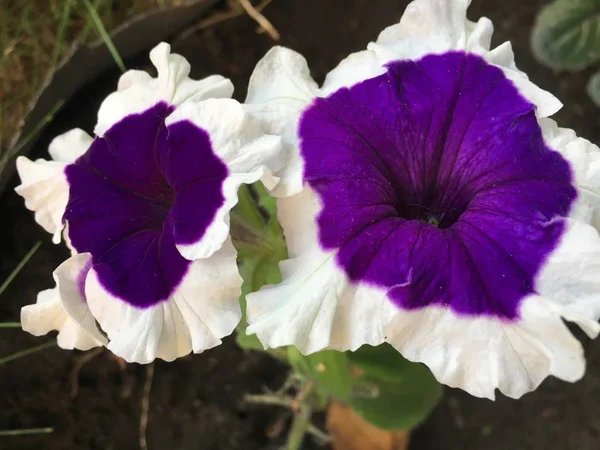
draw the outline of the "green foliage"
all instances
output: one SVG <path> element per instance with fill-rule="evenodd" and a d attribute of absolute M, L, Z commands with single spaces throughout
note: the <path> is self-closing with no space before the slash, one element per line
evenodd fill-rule
<path fill-rule="evenodd" d="M 592 76 L 589 81 L 586 89 L 588 94 L 593 101 L 597 106 L 600 106 L 600 72 L 598 72 Z"/>
<path fill-rule="evenodd" d="M 382 429 L 398 429 L 411 428 L 423 421 L 441 398 L 442 388 L 424 365 L 409 362 L 388 344 L 376 347 L 364 346 L 355 352 L 322 351 L 309 355 L 304 355 L 294 346 L 282 350 L 277 356 L 287 361 L 293 368 L 293 379 L 301 380 L 301 385 L 308 389 L 301 397 L 302 404 L 296 414 L 297 418 L 306 412 L 324 409 L 332 397 L 349 404 L 365 419 Z M 251 187 L 243 186 L 239 192 L 239 202 L 232 217 L 238 232 L 234 232 L 234 242 L 238 250 L 240 271 L 244 280 L 241 299 L 242 312 L 245 310 L 245 296 L 267 284 L 275 284 L 281 281 L 278 262 L 288 256 L 281 228 L 276 218 L 276 203 L 260 183 Z M 262 346 L 255 336 L 246 336 L 246 320 L 244 316 L 237 330 L 237 342 L 242 348 L 261 350 Z M 278 402 L 285 403 L 286 389 L 277 394 L 285 397 Z M 308 423 L 308 416 L 300 421 Z"/>
<path fill-rule="evenodd" d="M 255 335 L 246 335 L 247 320 L 245 312 L 246 306 L 245 298 L 248 293 L 256 291 L 265 285 L 280 283 L 281 275 L 278 263 L 288 255 L 282 231 L 277 219 L 275 199 L 269 196 L 266 190 L 261 183 L 257 183 L 251 187 L 243 185 L 238 192 L 239 202 L 235 209 L 235 220 L 239 227 L 243 230 L 234 242 L 238 251 L 238 260 L 240 273 L 244 281 L 242 287 L 242 294 L 240 300 L 243 316 L 237 328 L 237 343 L 242 348 L 259 350 L 263 348 Z"/>
<path fill-rule="evenodd" d="M 324 394 L 341 400 L 345 400 L 349 398 L 351 390 L 351 381 L 349 364 L 345 353 L 332 350 L 321 351 L 310 355 L 304 355 L 294 347 L 288 347 L 288 360 L 291 365 L 306 378 L 312 380 L 316 383 L 316 389 Z"/>
<path fill-rule="evenodd" d="M 600 61 L 600 0 L 555 0 L 543 8 L 538 16 L 533 30 L 531 43 L 534 56 L 542 63 L 556 70 L 577 70 L 585 68 Z"/>
<path fill-rule="evenodd" d="M 243 316 L 237 328 L 236 340 L 238 345 L 243 348 L 248 349 L 262 350 L 263 348 L 256 335 L 246 335 L 247 320 L 245 312 L 246 308 L 246 302 L 245 297 L 248 293 L 256 291 L 261 287 L 268 284 L 275 284 L 281 281 L 281 275 L 277 261 L 265 255 L 257 255 L 244 258 L 240 265 L 240 273 L 244 281 L 242 287 L 242 294 L 240 300 Z"/>
<path fill-rule="evenodd" d="M 355 387 L 349 403 L 361 416 L 376 426 L 383 429 L 410 429 L 421 423 L 426 418 L 442 397 L 443 389 L 425 365 L 409 362 L 389 345 L 385 344 L 376 347 L 364 345 L 355 352 L 348 353 L 348 359 L 361 373 L 354 380 Z"/>
<path fill-rule="evenodd" d="M 95 27 L 98 33 L 111 54 L 115 62 L 122 72 L 125 72 L 126 68 L 117 50 L 112 41 L 108 32 L 103 23 L 101 18 L 98 14 L 93 4 L 88 0 L 82 0 L 86 7 L 91 20 Z"/>

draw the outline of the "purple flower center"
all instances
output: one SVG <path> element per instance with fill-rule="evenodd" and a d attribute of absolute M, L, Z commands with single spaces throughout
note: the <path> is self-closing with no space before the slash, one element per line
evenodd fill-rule
<path fill-rule="evenodd" d="M 473 54 L 453 52 L 428 56 L 416 61 L 403 61 L 390 64 L 385 74 L 316 100 L 302 116 L 299 133 L 305 166 L 304 178 L 319 195 L 323 208 L 318 218 L 319 238 L 324 249 L 337 249 L 337 261 L 352 281 L 383 287 L 396 305 L 409 310 L 437 304 L 466 315 L 486 315 L 510 319 L 517 318 L 520 300 L 535 292 L 535 277 L 564 233 L 564 221 L 576 196 L 568 163 L 545 144 L 535 113 L 535 106 L 525 99 L 499 69 Z"/>
<path fill-rule="evenodd" d="M 214 154 L 208 134 L 190 122 L 182 121 L 165 127 L 165 119 L 172 111 L 172 107 L 162 102 L 141 113 L 129 115 L 110 128 L 102 138 L 96 138 L 86 153 L 65 169 L 70 188 L 65 216 L 72 245 L 80 253 L 91 252 L 93 266 L 104 288 L 114 296 L 137 307 L 147 307 L 169 298 L 180 283 L 187 271 L 190 262 L 181 256 L 176 247 L 177 244 L 192 244 L 200 240 L 224 201 L 222 186 L 228 172 L 223 162 Z"/>

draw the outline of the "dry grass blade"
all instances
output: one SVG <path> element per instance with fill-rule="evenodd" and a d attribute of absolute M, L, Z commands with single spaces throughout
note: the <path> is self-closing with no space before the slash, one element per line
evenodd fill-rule
<path fill-rule="evenodd" d="M 2 358 L 0 358 L 0 365 L 2 365 L 13 360 L 47 349 L 53 347 L 57 346 L 56 341 L 50 341 L 30 348 L 13 354 Z"/>
<path fill-rule="evenodd" d="M 251 4 L 249 0 L 238 0 L 248 15 L 254 19 L 271 37 L 272 39 L 276 41 L 280 39 L 280 34 L 266 17 Z"/>
<path fill-rule="evenodd" d="M 52 60 L 52 68 L 56 67 L 59 58 L 61 54 L 62 46 L 63 41 L 68 24 L 74 0 L 65 0 L 57 32 L 55 48 L 54 48 Z"/>
<path fill-rule="evenodd" d="M 194 33 L 201 30 L 217 24 L 221 22 L 241 16 L 248 13 L 242 8 L 234 8 L 232 7 L 230 11 L 218 13 L 216 13 L 210 17 L 200 22 L 196 25 L 188 29 L 179 36 L 180 39 L 184 39 Z M 264 0 L 255 7 L 253 7 L 256 12 L 261 13 L 273 0 Z M 240 5 L 240 3 L 236 1 L 235 5 Z"/>
<path fill-rule="evenodd" d="M 82 0 L 86 7 L 89 15 L 98 33 L 111 54 L 115 62 L 122 72 L 126 72 L 126 68 L 121 57 L 118 52 L 112 40 L 96 10 L 89 0 Z"/>
<path fill-rule="evenodd" d="M 4 154 L 0 159 L 0 175 L 2 174 L 2 170 L 10 158 L 15 155 L 19 153 L 21 149 L 25 146 L 47 126 L 52 120 L 56 114 L 62 107 L 64 105 L 64 101 L 59 101 L 47 115 L 35 127 L 29 134 L 21 138 L 17 144 L 11 149 Z"/>
<path fill-rule="evenodd" d="M 29 435 L 44 434 L 50 434 L 55 430 L 51 427 L 47 427 L 45 428 L 31 428 L 27 429 L 7 430 L 0 430 L 0 437 L 17 436 Z"/>
<path fill-rule="evenodd" d="M 13 280 L 19 273 L 35 253 L 41 245 L 41 241 L 38 241 L 29 251 L 23 258 L 17 266 L 9 275 L 4 282 L 0 286 L 0 296 L 5 291 Z"/>

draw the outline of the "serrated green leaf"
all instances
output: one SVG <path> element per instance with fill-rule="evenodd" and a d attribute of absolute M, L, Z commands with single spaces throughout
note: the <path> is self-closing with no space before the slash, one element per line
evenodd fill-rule
<path fill-rule="evenodd" d="M 588 82 L 586 90 L 588 94 L 592 100 L 596 105 L 600 107 L 600 72 L 598 72 L 592 76 Z"/>
<path fill-rule="evenodd" d="M 542 8 L 534 26 L 531 39 L 533 54 L 542 63 L 556 70 L 577 70 L 582 69 L 600 61 L 600 0 L 556 0 Z"/>
<path fill-rule="evenodd" d="M 384 429 L 409 429 L 415 427 L 425 419 L 440 400 L 442 395 L 442 388 L 426 366 L 408 361 L 389 345 L 385 344 L 377 347 L 364 346 L 355 352 L 348 353 L 348 357 L 352 365 L 360 369 L 361 374 L 353 380 L 355 388 L 354 393 L 350 399 L 350 404 L 362 417 L 378 427 Z M 360 391 L 369 392 L 369 395 L 356 395 Z M 360 389 L 364 385 L 369 389 Z"/>

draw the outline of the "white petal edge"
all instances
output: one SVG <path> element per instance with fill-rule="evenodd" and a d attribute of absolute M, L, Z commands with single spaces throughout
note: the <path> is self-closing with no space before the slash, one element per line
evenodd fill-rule
<path fill-rule="evenodd" d="M 87 151 L 87 149 L 91 146 L 93 139 L 90 135 L 81 129 L 75 128 L 64 133 L 54 138 L 49 145 L 49 153 L 54 161 L 62 162 L 68 164 L 72 163 Z"/>
<path fill-rule="evenodd" d="M 36 222 L 53 235 L 53 243 L 60 243 L 63 226 L 62 218 L 68 201 L 68 194 L 69 188 L 64 172 L 65 167 L 73 162 L 87 150 L 91 144 L 93 139 L 81 129 L 73 129 L 57 137 L 49 144 L 49 152 L 54 161 L 39 159 L 32 161 L 26 157 L 20 155 L 16 161 L 16 168 L 22 183 L 14 189 L 24 199 L 26 208 L 34 212 Z"/>
<path fill-rule="evenodd" d="M 376 346 L 384 342 L 384 332 L 378 319 L 380 310 L 385 300 L 384 293 L 367 287 L 352 286 L 343 272 L 337 267 L 334 254 L 321 251 L 315 246 L 301 256 L 281 262 L 280 266 L 283 276 L 283 282 L 277 285 L 263 287 L 259 291 L 246 295 L 247 305 L 248 334 L 256 334 L 265 348 L 273 348 L 290 345 L 295 345 L 305 355 L 325 349 L 333 349 L 341 351 L 355 350 L 364 344 Z"/>
<path fill-rule="evenodd" d="M 64 262 L 54 271 L 53 276 L 55 280 L 60 298 L 65 311 L 76 323 L 99 343 L 104 345 L 108 342 L 106 338 L 99 330 L 96 324 L 96 320 L 92 314 L 86 300 L 84 292 L 85 279 L 91 266 L 91 254 L 87 253 L 76 254 Z"/>
<path fill-rule="evenodd" d="M 394 347 L 407 359 L 427 365 L 438 381 L 449 386 L 462 389 L 475 396 L 494 399 L 496 388 L 509 397 L 517 398 L 537 388 L 547 376 L 553 375 L 566 381 L 573 382 L 581 378 L 585 371 L 585 361 L 581 344 L 570 332 L 557 313 L 546 307 L 544 300 L 537 296 L 530 296 L 521 303 L 519 320 L 515 322 L 506 322 L 496 318 L 459 316 L 447 308 L 429 307 L 414 311 L 402 311 L 389 302 L 381 313 L 389 319 L 383 319 L 386 339 Z"/>
<path fill-rule="evenodd" d="M 324 82 L 319 92 L 319 96 L 327 96 L 344 87 L 349 87 L 362 81 L 384 74 L 386 70 L 380 63 L 375 52 L 368 50 L 353 53 L 341 61 L 338 66 L 328 73 Z"/>
<path fill-rule="evenodd" d="M 600 271 L 600 236 L 595 228 L 578 220 L 566 219 L 565 224 L 565 231 L 558 246 L 549 256 L 536 279 L 536 289 L 548 302 L 548 306 L 566 319 L 576 323 L 592 338 L 597 337 L 600 331 L 600 325 L 597 321 L 600 316 L 600 279 L 598 275 Z"/>
<path fill-rule="evenodd" d="M 538 280 L 539 295 L 530 296 L 522 301 L 519 320 L 511 322 L 491 317 L 477 317 L 459 316 L 447 308 L 429 307 L 416 311 L 402 310 L 386 299 L 385 291 L 374 287 L 352 285 L 335 262 L 335 252 L 323 252 L 317 245 L 315 223 L 320 207 L 315 195 L 307 188 L 301 195 L 278 200 L 279 217 L 284 229 L 292 258 L 281 263 L 283 283 L 266 287 L 247 296 L 248 334 L 255 334 L 266 348 L 295 344 L 304 354 L 324 349 L 353 350 L 366 343 L 372 345 L 389 342 L 411 361 L 426 363 L 440 382 L 466 391 L 473 395 L 493 399 L 497 388 L 509 397 L 517 398 L 534 389 L 550 374 L 570 382 L 580 379 L 585 371 L 585 361 L 581 345 L 564 324 L 561 317 L 577 324 L 593 338 L 598 332 L 599 325 L 595 320 L 600 312 L 600 283 L 594 275 L 600 270 L 600 241 L 594 228 L 568 218 L 569 231 L 550 257 Z"/>
<path fill-rule="evenodd" d="M 466 12 L 471 0 L 415 0 L 408 5 L 399 23 L 386 28 L 379 35 L 377 43 L 389 48 L 402 55 L 404 59 L 416 59 L 430 53 L 441 53 L 458 46 L 465 47 L 467 41 L 466 26 Z"/>
<path fill-rule="evenodd" d="M 232 333 L 242 317 L 239 302 L 242 280 L 237 270 L 236 251 L 229 239 L 218 252 L 209 258 L 192 262 L 180 285 L 168 300 L 147 308 L 139 308 L 132 306 L 113 296 L 103 288 L 97 277 L 95 270 L 91 269 L 86 280 L 85 289 L 88 304 L 94 316 L 109 339 L 108 349 L 128 362 L 149 363 L 158 358 L 168 361 L 193 353 L 200 353 L 220 344 L 222 338 Z"/>
<path fill-rule="evenodd" d="M 570 214 L 572 218 L 588 223 L 600 230 L 600 148 L 584 138 L 578 137 L 573 130 L 558 127 L 555 121 L 551 119 L 541 119 L 540 124 L 545 141 L 548 146 L 558 152 L 570 163 L 575 184 L 578 189 L 578 197 Z"/>
<path fill-rule="evenodd" d="M 517 398 L 535 389 L 549 374 L 570 382 L 578 381 L 585 373 L 585 361 L 581 344 L 575 339 L 549 301 L 537 296 L 525 299 L 521 307 L 519 321 L 512 323 L 489 317 L 460 317 L 447 308 L 430 307 L 415 311 L 401 310 L 386 299 L 384 291 L 375 288 L 351 285 L 340 269 L 335 266 L 333 253 L 324 257 L 316 252 L 309 252 L 302 257 L 282 262 L 284 281 L 280 285 L 264 287 L 258 292 L 247 295 L 248 333 L 255 334 L 266 348 L 293 345 L 306 354 L 326 349 L 354 350 L 363 344 L 378 345 L 387 341 L 409 360 L 426 364 L 439 382 L 449 386 L 460 388 L 475 396 L 494 399 L 496 388 L 509 397 Z"/>
<path fill-rule="evenodd" d="M 376 54 L 380 64 L 385 65 L 392 61 L 411 59 L 416 60 L 430 54 L 438 54 L 453 50 L 460 50 L 478 54 L 503 71 L 507 78 L 513 82 L 521 94 L 536 106 L 536 113 L 539 118 L 549 117 L 562 107 L 562 103 L 550 93 L 545 91 L 529 81 L 527 75 L 517 69 L 510 43 L 506 42 L 491 50 L 490 45 L 493 28 L 492 22 L 486 18 L 482 18 L 476 23 L 467 20 L 466 12 L 471 0 L 416 0 L 409 4 L 399 23 L 385 29 L 380 35 L 375 43 L 370 43 L 367 48 Z"/>
<path fill-rule="evenodd" d="M 103 345 L 86 331 L 72 318 L 67 313 L 62 304 L 57 287 L 39 292 L 36 304 L 24 306 L 21 310 L 21 321 L 23 330 L 35 336 L 41 336 L 53 331 L 58 331 L 57 342 L 60 348 L 71 350 L 73 349 L 86 350 Z"/>
<path fill-rule="evenodd" d="M 319 93 L 318 86 L 312 78 L 305 58 L 298 53 L 283 47 L 276 46 L 271 49 L 257 64 L 250 79 L 246 101 L 247 108 L 253 115 L 259 119 L 266 133 L 280 135 L 283 140 L 283 147 L 286 163 L 282 169 L 274 174 L 282 181 L 273 188 L 271 193 L 276 196 L 286 196 L 295 194 L 302 190 L 302 162 L 298 152 L 298 141 L 296 133 L 297 123 L 301 113 Z"/>
<path fill-rule="evenodd" d="M 180 121 L 189 121 L 209 134 L 213 152 L 227 167 L 229 172 L 223 186 L 224 203 L 217 211 L 211 223 L 200 240 L 191 244 L 178 244 L 177 247 L 182 256 L 190 260 L 209 257 L 222 246 L 229 234 L 230 222 L 230 211 L 238 201 L 238 189 L 243 184 L 251 184 L 280 169 L 284 162 L 284 156 L 281 150 L 281 137 L 263 134 L 260 122 L 254 117 L 246 112 L 241 104 L 231 99 L 209 99 L 196 103 L 183 105 L 167 118 L 166 125 L 170 126 Z"/>
<path fill-rule="evenodd" d="M 248 334 L 255 334 L 266 348 L 293 345 L 306 354 L 328 348 L 340 350 L 354 350 L 364 344 L 379 345 L 384 341 L 383 330 L 378 321 L 378 312 L 385 301 L 383 293 L 373 288 L 352 286 L 343 272 L 336 264 L 334 252 L 324 251 L 318 246 L 314 219 L 320 208 L 316 195 L 309 187 L 300 195 L 278 199 L 278 216 L 284 230 L 291 259 L 279 263 L 284 280 L 281 284 L 264 287 L 257 292 L 247 295 Z"/>
<path fill-rule="evenodd" d="M 231 81 L 219 75 L 212 75 L 200 80 L 193 80 L 189 78 L 190 64 L 185 58 L 179 55 L 170 53 L 171 46 L 164 42 L 157 45 L 150 53 L 150 58 L 158 72 L 157 78 L 153 78 L 141 71 L 136 70 L 125 72 L 119 81 L 117 91 L 111 94 L 103 101 L 98 112 L 98 121 L 94 132 L 99 136 L 103 136 L 105 132 L 128 115 L 142 112 L 162 101 L 172 106 L 176 107 L 188 102 L 204 100 L 210 98 L 229 98 L 233 93 L 233 85 Z"/>
<path fill-rule="evenodd" d="M 35 221 L 53 236 L 53 240 L 55 244 L 59 243 L 63 226 L 62 220 L 68 200 L 68 194 L 69 188 L 64 171 L 67 164 L 60 162 L 41 160 L 32 161 L 23 156 L 19 156 L 16 161 L 17 170 L 22 183 L 15 188 L 16 193 L 24 198 L 26 208 L 34 213 Z"/>

